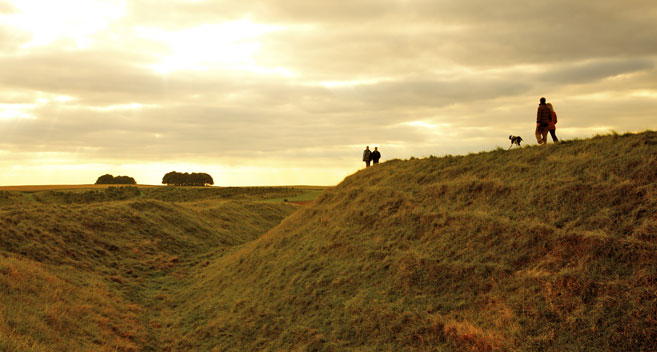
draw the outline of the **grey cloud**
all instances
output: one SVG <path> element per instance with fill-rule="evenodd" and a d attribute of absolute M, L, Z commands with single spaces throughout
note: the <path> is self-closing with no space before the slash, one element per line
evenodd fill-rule
<path fill-rule="evenodd" d="M 229 156 L 246 157 L 254 153 L 277 154 L 296 150 L 301 151 L 324 144 L 328 150 L 340 145 L 357 143 L 363 138 L 372 137 L 382 140 L 414 138 L 414 131 L 406 131 L 406 138 L 382 129 L 385 125 L 355 123 L 335 123 L 329 115 L 320 120 L 316 116 L 300 113 L 293 115 L 284 112 L 245 108 L 238 110 L 188 106 L 170 109 L 156 109 L 135 114 L 129 113 L 76 111 L 70 109 L 44 108 L 36 112 L 40 119 L 28 120 L 0 121 L 3 133 L 3 143 L 19 150 L 77 150 L 83 146 L 92 147 L 91 152 L 105 157 L 124 158 L 128 155 L 156 159 L 164 156 L 173 158 L 187 155 L 223 157 Z"/>
<path fill-rule="evenodd" d="M 424 22 L 461 24 L 465 23 L 484 24 L 494 23 L 503 24 L 510 22 L 533 23 L 539 27 L 544 20 L 545 26 L 564 23 L 576 18 L 581 22 L 588 20 L 590 22 L 640 18 L 649 19 L 655 12 L 654 4 L 649 0 L 609 0 L 601 4 L 582 1 L 555 0 L 551 1 L 537 1 L 520 3 L 514 0 L 505 0 L 497 1 L 493 4 L 485 0 L 468 0 L 464 1 L 438 0 L 387 1 L 369 0 L 354 1 L 340 0 L 324 2 L 309 2 L 302 0 L 244 0 L 239 2 L 224 0 L 213 0 L 186 2 L 162 2 L 154 0 L 135 0 L 128 3 L 128 13 L 131 18 L 142 23 L 151 22 L 160 26 L 180 24 L 187 25 L 247 17 L 259 22 L 274 23 L 278 22 L 297 23 L 341 23 L 352 21 L 360 23 L 374 22 L 383 19 L 394 24 L 396 19 L 411 23 Z"/>
<path fill-rule="evenodd" d="M 194 71 L 176 72 L 166 76 L 160 76 L 145 66 L 154 62 L 140 54 L 113 50 L 91 52 L 59 51 L 12 57 L 0 57 L 0 64 L 4 68 L 0 73 L 0 87 L 47 92 L 56 94 L 73 96 L 86 104 L 97 105 L 108 105 L 134 102 L 148 104 L 184 100 L 196 95 L 215 96 L 237 96 L 248 93 L 260 84 L 267 85 L 267 77 L 260 81 L 244 80 L 250 75 L 231 72 L 216 72 L 209 74 Z"/>
<path fill-rule="evenodd" d="M 335 78 L 336 68 L 345 74 L 386 74 L 386 66 L 398 70 L 406 66 L 413 69 L 423 65 L 424 70 L 439 59 L 458 64 L 488 66 L 510 64 L 558 62 L 567 60 L 655 53 L 657 49 L 656 26 L 651 15 L 657 15 L 653 4 L 643 0 L 626 1 L 616 0 L 603 2 L 542 1 L 518 4 L 517 1 L 507 0 L 492 4 L 487 1 L 410 1 L 406 2 L 360 1 L 309 2 L 297 0 L 275 1 L 207 1 L 203 2 L 154 4 L 148 1 L 135 3 L 132 8 L 136 20 L 145 21 L 152 17 L 154 25 L 165 26 L 176 24 L 187 26 L 220 22 L 233 19 L 249 18 L 256 23 L 292 25 L 287 31 L 273 33 L 266 37 L 265 47 L 259 61 L 301 70 L 305 74 L 317 76 L 330 72 Z M 294 31 L 298 24 L 309 24 L 315 31 Z"/>
<path fill-rule="evenodd" d="M 280 0 L 276 1 L 254 0 L 237 1 L 221 0 L 186 2 L 164 2 L 153 0 L 136 0 L 128 3 L 129 21 L 171 29 L 180 28 L 197 25 L 201 23 L 214 23 L 245 18 L 249 18 L 257 22 L 263 22 L 272 24 L 283 23 L 315 23 L 319 21 L 341 22 L 381 17 L 391 13 L 391 8 L 397 8 L 396 3 L 372 0 L 351 1 L 347 0 L 339 0 L 320 2 L 310 2 L 302 0 Z"/>
<path fill-rule="evenodd" d="M 398 82 L 388 82 L 370 86 L 364 89 L 364 98 L 385 107 L 394 106 L 431 106 L 438 107 L 457 103 L 466 104 L 478 101 L 491 99 L 502 96 L 516 95 L 529 90 L 529 83 L 514 82 L 506 80 L 494 80 L 477 77 L 466 79 L 450 81 L 433 80 L 409 80 Z"/>
<path fill-rule="evenodd" d="M 657 27 L 653 19 L 656 12 L 654 4 L 643 0 L 625 1 L 617 0 L 600 2 L 568 1 L 544 1 L 519 3 L 511 0 L 507 0 L 493 4 L 483 1 L 445 2 L 426 2 L 425 15 L 436 14 L 442 20 L 449 21 L 453 17 L 471 29 L 471 35 L 463 37 L 471 51 L 459 53 L 458 58 L 472 64 L 539 62 L 554 62 L 591 57 L 600 57 L 654 54 L 657 50 L 657 40 L 653 34 Z"/>
<path fill-rule="evenodd" d="M 154 76 L 149 76 L 142 71 L 134 68 L 128 59 L 102 52 L 84 53 L 64 51 L 65 52 L 52 52 L 22 56 L 4 57 L 0 58 L 0 63 L 4 68 L 0 73 L 0 81 L 4 86 L 77 96 L 83 99 L 97 95 L 110 95 L 118 92 L 126 98 L 137 90 L 156 91 L 159 85 Z"/>
<path fill-rule="evenodd" d="M 609 60 L 596 60 L 588 62 L 562 65 L 543 75 L 540 79 L 544 81 L 554 82 L 564 84 L 588 83 L 625 74 L 644 71 L 652 69 L 656 66 L 652 60 L 644 59 L 613 59 Z"/>
<path fill-rule="evenodd" d="M 310 2 L 302 0 L 284 0 L 277 2 L 273 7 L 271 2 L 262 1 L 256 2 L 259 5 L 267 4 L 268 8 L 261 13 L 267 17 L 279 18 L 286 21 L 301 22 L 311 20 L 318 20 L 340 22 L 348 20 L 366 21 L 370 18 L 377 18 L 388 14 L 394 9 L 398 7 L 395 2 L 385 2 L 374 0 L 362 0 L 358 1 L 344 0 L 338 0 L 322 2 Z"/>
<path fill-rule="evenodd" d="M 513 1 L 492 4 L 478 1 L 432 1 L 428 2 L 409 2 L 393 17 L 367 17 L 337 25 L 317 14 L 317 32 L 285 31 L 271 34 L 262 55 L 268 61 L 284 66 L 294 67 L 311 76 L 324 77 L 341 73 L 346 76 L 384 75 L 406 69 L 429 71 L 437 65 L 471 65 L 488 67 L 534 63 L 555 63 L 593 58 L 624 57 L 635 55 L 651 55 L 657 53 L 656 23 L 645 13 L 656 14 L 653 6 L 643 1 L 628 3 L 624 1 L 605 2 L 605 4 L 576 2 L 533 2 L 520 5 Z M 628 9 L 632 9 L 633 15 L 627 14 Z M 275 53 L 290 53 L 290 55 L 279 55 Z"/>
<path fill-rule="evenodd" d="M 396 123 L 402 115 L 411 112 L 416 112 L 422 109 L 436 109 L 451 105 L 481 103 L 495 98 L 515 96 L 525 93 L 533 88 L 531 80 L 515 81 L 510 77 L 502 78 L 487 78 L 476 76 L 470 77 L 454 77 L 450 79 L 435 77 L 410 77 L 403 79 L 351 86 L 328 88 L 316 91 L 316 94 L 298 102 L 305 111 L 316 114 L 332 113 L 338 121 L 349 121 L 353 116 L 366 114 L 365 123 L 375 118 L 384 123 Z"/>
<path fill-rule="evenodd" d="M 176 26 L 181 27 L 246 18 L 258 23 L 292 25 L 288 30 L 267 35 L 259 62 L 295 69 L 308 76 L 326 80 L 368 76 L 380 76 L 406 69 L 429 71 L 438 64 L 490 66 L 515 64 L 560 62 L 598 57 L 617 57 L 657 53 L 656 25 L 654 21 L 657 11 L 649 0 L 613 0 L 602 3 L 564 0 L 521 3 L 511 0 L 498 1 L 493 4 L 487 1 L 435 1 L 421 0 L 400 2 L 370 1 L 345 1 L 311 2 L 296 0 L 264 1 L 240 1 L 158 2 L 150 0 L 130 2 L 129 9 L 133 22 L 164 27 Z M 295 30 L 300 23 L 310 25 L 315 31 Z"/>

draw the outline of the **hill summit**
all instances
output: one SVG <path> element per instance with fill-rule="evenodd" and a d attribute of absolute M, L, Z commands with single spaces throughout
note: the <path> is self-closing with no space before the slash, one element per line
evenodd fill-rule
<path fill-rule="evenodd" d="M 207 350 L 423 350 L 485 351 L 504 350 L 617 350 L 657 350 L 657 256 L 657 132 L 639 134 L 611 135 L 547 146 L 485 152 L 477 154 L 390 161 L 355 173 L 333 189 L 326 191 L 313 205 L 296 212 L 268 233 L 217 259 L 201 271 L 178 304 L 179 324 L 189 328 L 171 347 Z"/>

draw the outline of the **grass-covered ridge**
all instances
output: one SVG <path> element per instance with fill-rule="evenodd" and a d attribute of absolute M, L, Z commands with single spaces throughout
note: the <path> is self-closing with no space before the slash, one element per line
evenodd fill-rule
<path fill-rule="evenodd" d="M 617 135 L 509 151 L 499 150 L 464 156 L 390 161 L 354 174 L 335 188 L 327 191 L 311 206 L 298 211 L 269 233 L 213 261 L 196 276 L 193 284 L 176 302 L 177 326 L 183 337 L 169 346 L 183 350 L 374 350 L 514 350 L 577 350 L 620 351 L 657 349 L 657 256 L 657 132 Z"/>
<path fill-rule="evenodd" d="M 463 156 L 389 161 L 347 177 L 339 186 L 325 190 L 312 204 L 299 208 L 281 200 L 304 201 L 309 194 L 297 190 L 232 189 L 219 194 L 190 189 L 147 189 L 125 199 L 84 200 L 88 196 L 0 192 L 0 350 L 51 351 L 55 350 L 234 351 L 268 350 L 367 351 L 534 351 L 648 351 L 657 349 L 657 256 L 657 132 L 611 135 L 547 146 L 485 152 Z"/>

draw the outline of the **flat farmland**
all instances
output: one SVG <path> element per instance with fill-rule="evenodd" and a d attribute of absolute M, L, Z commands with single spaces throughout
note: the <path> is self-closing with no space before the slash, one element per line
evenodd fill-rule
<path fill-rule="evenodd" d="M 8 191 L 31 192 L 54 190 L 74 190 L 97 189 L 104 189 L 112 186 L 116 187 L 125 186 L 131 186 L 141 188 L 148 188 L 167 187 L 163 185 L 146 185 L 140 184 L 132 185 L 110 184 L 80 184 L 78 185 L 31 185 L 9 186 L 0 186 L 0 191 Z M 279 187 L 289 187 L 304 190 L 323 190 L 329 187 L 325 186 L 310 186 L 304 185 L 302 186 L 276 186 Z M 217 186 L 212 188 L 218 188 Z"/>
<path fill-rule="evenodd" d="M 162 187 L 164 186 L 148 185 L 137 185 L 105 184 L 100 185 L 94 184 L 83 184 L 79 185 L 33 185 L 11 186 L 0 186 L 0 191 L 11 191 L 28 192 L 32 192 L 52 190 L 73 190 L 96 189 L 103 189 L 107 188 L 111 186 L 117 187 L 122 186 L 131 186 L 141 188 L 147 188 Z"/>

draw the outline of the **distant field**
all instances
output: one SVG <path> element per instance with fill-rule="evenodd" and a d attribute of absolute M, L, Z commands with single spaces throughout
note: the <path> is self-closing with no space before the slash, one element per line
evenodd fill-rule
<path fill-rule="evenodd" d="M 89 185 L 41 185 L 7 186 L 0 187 L 0 194 L 5 193 L 0 199 L 0 209 L 6 207 L 11 208 L 17 206 L 16 201 L 20 199 L 27 205 L 33 202 L 56 204 L 90 203 L 134 199 L 155 199 L 163 201 L 185 202 L 216 198 L 237 200 L 238 199 L 263 202 L 287 202 L 298 205 L 308 204 L 317 198 L 325 188 L 321 186 L 231 187 L 191 187 L 140 185 Z"/>
<path fill-rule="evenodd" d="M 298 189 L 313 190 L 322 190 L 327 189 L 332 187 L 334 186 L 318 186 L 300 185 L 296 185 L 292 186 L 281 186 L 284 187 L 289 187 Z"/>
<path fill-rule="evenodd" d="M 35 185 L 13 186 L 0 186 L 0 191 L 11 191 L 30 192 L 39 191 L 52 190 L 93 189 L 103 189 L 107 188 L 111 186 L 134 186 L 140 188 L 145 188 L 162 187 L 164 186 L 146 185 L 107 185 L 85 184 L 80 185 Z"/>
<path fill-rule="evenodd" d="M 165 187 L 167 186 L 153 185 L 108 185 L 86 184 L 80 185 L 34 185 L 12 186 L 0 186 L 0 191 L 14 191 L 29 192 L 51 190 L 61 190 L 84 189 L 104 189 L 113 186 L 134 186 L 140 188 L 144 188 Z M 329 187 L 323 186 L 312 186 L 302 185 L 300 186 L 277 186 L 280 187 L 287 187 L 306 190 L 322 190 Z"/>

